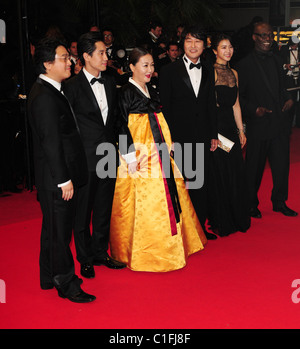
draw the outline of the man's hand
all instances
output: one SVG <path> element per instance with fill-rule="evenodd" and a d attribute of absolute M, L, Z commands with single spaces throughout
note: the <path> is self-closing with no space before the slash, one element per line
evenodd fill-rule
<path fill-rule="evenodd" d="M 283 112 L 290 110 L 294 103 L 292 99 L 290 99 L 286 101 L 282 109 Z"/>
<path fill-rule="evenodd" d="M 272 113 L 272 110 L 270 110 L 264 107 L 258 107 L 256 110 L 256 116 L 261 117 L 265 115 L 267 113 Z"/>
<path fill-rule="evenodd" d="M 219 140 L 217 139 L 212 139 L 211 142 L 211 146 L 210 151 L 215 151 L 217 149 L 219 142 Z"/>
<path fill-rule="evenodd" d="M 70 201 L 68 200 L 72 199 L 74 193 L 74 189 L 73 187 L 72 180 L 71 182 L 61 187 L 62 193 L 62 198 L 67 201 Z"/>
<path fill-rule="evenodd" d="M 129 174 L 133 173 L 132 174 L 136 172 L 137 170 L 137 165 L 138 165 L 137 161 L 135 161 L 129 164 L 128 165 L 128 172 Z"/>

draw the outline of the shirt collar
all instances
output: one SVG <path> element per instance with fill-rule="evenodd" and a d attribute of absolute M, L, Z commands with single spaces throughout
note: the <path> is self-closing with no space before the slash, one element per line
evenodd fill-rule
<path fill-rule="evenodd" d="M 84 66 L 83 71 L 88 81 L 91 82 L 92 79 L 96 77 L 94 76 L 88 72 L 85 68 Z M 101 72 L 99 72 L 99 76 L 95 78 L 100 78 L 101 76 Z"/>
<path fill-rule="evenodd" d="M 184 62 L 187 67 L 191 66 L 190 65 L 190 63 L 191 63 L 195 64 L 185 55 L 187 54 L 184 54 L 183 59 Z M 200 56 L 198 60 L 196 63 L 196 64 L 200 62 Z"/>
<path fill-rule="evenodd" d="M 150 31 L 149 32 L 149 33 L 153 40 L 156 41 L 158 40 L 158 38 L 155 34 Z"/>
<path fill-rule="evenodd" d="M 50 78 L 46 75 L 45 74 L 41 74 L 40 73 L 39 78 L 47 82 L 57 89 L 59 91 L 61 91 L 61 83 L 54 80 Z"/>

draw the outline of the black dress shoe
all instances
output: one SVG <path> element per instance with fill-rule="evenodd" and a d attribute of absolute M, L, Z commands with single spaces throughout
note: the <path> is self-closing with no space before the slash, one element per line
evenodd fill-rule
<path fill-rule="evenodd" d="M 93 278 L 95 277 L 95 273 L 93 265 L 90 263 L 83 263 L 85 264 L 81 264 L 81 275 L 84 277 L 89 278 Z"/>
<path fill-rule="evenodd" d="M 278 212 L 280 212 L 284 214 L 285 216 L 294 217 L 298 215 L 299 214 L 288 207 L 287 208 L 286 204 L 282 204 L 284 205 L 278 207 L 274 206 L 273 209 L 273 211 Z"/>
<path fill-rule="evenodd" d="M 95 296 L 85 293 L 82 289 L 78 294 L 70 296 L 67 296 L 62 293 L 59 291 L 58 290 L 58 294 L 61 298 L 65 298 L 71 301 L 71 302 L 80 303 L 88 303 L 93 301 L 97 298 Z"/>
<path fill-rule="evenodd" d="M 126 267 L 126 264 L 123 263 L 115 260 L 109 256 L 102 258 L 95 258 L 93 262 L 93 264 L 97 266 L 104 265 L 109 268 L 114 269 L 121 269 Z"/>
<path fill-rule="evenodd" d="M 262 218 L 262 215 L 260 211 L 256 206 L 255 208 L 251 208 L 250 211 L 250 216 L 253 218 Z"/>

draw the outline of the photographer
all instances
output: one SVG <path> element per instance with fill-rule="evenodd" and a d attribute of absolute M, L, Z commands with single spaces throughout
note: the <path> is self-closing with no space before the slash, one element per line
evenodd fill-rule
<path fill-rule="evenodd" d="M 294 103 L 294 106 L 291 108 L 290 113 L 291 121 L 292 125 L 297 125 L 295 126 L 300 127 L 300 118 L 299 97 L 300 89 L 295 89 L 300 86 L 300 82 L 299 77 L 300 67 L 299 58 L 300 60 L 299 51 L 299 39 L 294 37 L 290 38 L 288 44 L 280 49 L 280 55 L 283 61 L 283 67 L 286 73 L 285 80 L 286 88 L 295 90 L 290 90 Z"/>

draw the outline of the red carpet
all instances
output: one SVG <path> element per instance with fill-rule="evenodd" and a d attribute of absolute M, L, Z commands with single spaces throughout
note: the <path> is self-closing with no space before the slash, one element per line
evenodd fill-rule
<path fill-rule="evenodd" d="M 266 168 L 260 193 L 262 220 L 252 220 L 252 228 L 246 233 L 237 233 L 227 237 L 208 242 L 204 251 L 191 256 L 186 267 L 178 271 L 160 274 L 133 272 L 129 270 L 111 270 L 104 267 L 95 267 L 97 277 L 92 280 L 84 280 L 83 289 L 97 296 L 97 300 L 89 304 L 75 304 L 58 297 L 56 290 L 42 291 L 39 287 L 39 271 L 38 264 L 41 215 L 35 192 L 31 193 L 27 192 L 0 197 L 0 279 L 4 281 L 6 286 L 6 303 L 0 303 L 0 329 L 214 329 L 298 329 L 300 320 L 300 303 L 292 302 L 292 294 L 296 289 L 291 287 L 293 280 L 300 279 L 300 217 L 288 218 L 272 211 L 270 199 L 272 185 L 270 170 Z M 299 196 L 300 192 L 300 129 L 293 129 L 292 141 L 289 206 L 300 212 Z M 76 260 L 77 273 L 79 267 Z"/>

